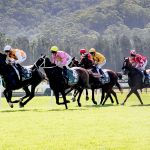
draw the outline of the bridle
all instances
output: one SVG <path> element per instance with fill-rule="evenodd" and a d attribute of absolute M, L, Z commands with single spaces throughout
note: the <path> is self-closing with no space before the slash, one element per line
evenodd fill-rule
<path fill-rule="evenodd" d="M 37 70 L 39 67 L 44 68 L 53 68 L 58 66 L 56 66 L 46 67 L 46 62 L 45 57 L 43 57 L 39 58 L 44 60 L 43 61 L 38 67 L 37 63 L 38 61 L 35 62 L 34 65 Z"/>

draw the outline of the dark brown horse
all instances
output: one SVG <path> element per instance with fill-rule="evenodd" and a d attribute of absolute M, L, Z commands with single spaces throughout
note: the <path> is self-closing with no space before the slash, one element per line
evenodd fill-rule
<path fill-rule="evenodd" d="M 116 93 L 113 89 L 113 88 L 115 84 L 122 93 L 122 89 L 119 83 L 118 82 L 118 78 L 120 78 L 123 76 L 119 73 L 117 73 L 109 69 L 105 69 L 107 72 L 110 78 L 110 82 L 104 84 L 99 80 L 100 76 L 96 71 L 95 67 L 94 69 L 92 63 L 88 61 L 87 57 L 85 57 L 81 60 L 80 64 L 79 62 L 75 57 L 72 61 L 72 64 L 70 65 L 75 66 L 81 66 L 87 69 L 89 73 L 89 77 L 90 87 L 92 91 L 92 99 L 93 103 L 95 102 L 94 91 L 96 89 L 97 89 L 101 88 L 102 90 L 102 94 L 100 104 L 104 105 L 107 99 L 110 98 L 112 103 L 114 102 L 112 97 L 111 94 L 115 97 L 116 103 L 119 104 L 118 99 Z M 88 93 L 86 89 L 86 98 L 88 98 Z M 88 68 L 93 68 L 91 69 Z"/>
<path fill-rule="evenodd" d="M 128 94 L 122 104 L 123 106 L 127 100 L 130 96 L 130 95 L 134 93 L 138 98 L 141 104 L 143 105 L 143 104 L 142 100 L 138 91 L 138 89 L 142 90 L 143 88 L 150 87 L 150 84 L 148 85 L 145 84 L 143 78 L 144 80 L 144 73 L 141 72 L 141 71 L 131 65 L 133 64 L 130 63 L 130 59 L 127 57 L 128 58 L 124 58 L 123 66 L 122 68 L 124 72 L 124 74 L 128 75 L 128 82 L 130 89 L 129 93 Z"/>
<path fill-rule="evenodd" d="M 49 83 L 51 88 L 54 92 L 56 100 L 56 103 L 59 105 L 65 105 L 66 109 L 68 108 L 66 104 L 70 102 L 67 100 L 66 99 L 66 90 L 69 90 L 69 92 L 74 89 L 76 89 L 79 93 L 78 100 L 77 98 L 78 106 L 81 106 L 80 99 L 80 97 L 82 93 L 84 88 L 88 88 L 89 84 L 89 75 L 86 69 L 79 67 L 75 67 L 73 68 L 76 72 L 78 76 L 78 81 L 75 83 L 71 85 L 67 82 L 66 81 L 63 74 L 62 75 L 63 69 L 59 67 L 52 63 L 51 62 L 49 58 L 43 55 L 37 60 L 33 67 L 33 68 L 37 68 L 42 67 L 44 70 L 46 74 L 48 79 L 49 79 Z M 61 93 L 63 98 L 64 102 L 59 102 L 59 93 Z"/>
<path fill-rule="evenodd" d="M 7 102 L 11 108 L 13 107 L 13 103 L 18 103 L 19 101 L 20 107 L 23 107 L 34 97 L 35 91 L 36 86 L 41 83 L 43 79 L 44 81 L 45 75 L 38 70 L 33 70 L 31 71 L 32 75 L 32 77 L 28 79 L 23 81 L 21 80 L 19 80 L 18 76 L 13 66 L 14 65 L 7 64 L 6 61 L 6 55 L 1 53 L 0 54 L 0 74 L 2 78 L 3 82 L 3 86 L 5 87 L 4 93 L 3 91 L 5 97 L 7 101 Z M 12 92 L 15 90 L 19 89 L 21 88 L 25 91 L 26 95 L 22 97 L 18 100 L 12 101 Z M 29 90 L 29 86 L 31 86 L 31 90 Z M 24 100 L 26 97 L 27 99 L 24 102 Z"/>

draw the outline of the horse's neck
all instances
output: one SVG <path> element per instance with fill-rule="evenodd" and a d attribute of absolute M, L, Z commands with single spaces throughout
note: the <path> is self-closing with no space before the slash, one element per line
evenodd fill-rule
<path fill-rule="evenodd" d="M 133 79 L 134 79 L 138 76 L 140 76 L 142 79 L 142 72 L 139 70 L 135 68 L 131 68 L 129 71 L 128 76 Z"/>
<path fill-rule="evenodd" d="M 15 72 L 12 66 L 8 64 L 4 64 L 4 65 L 0 67 L 0 75 L 4 77 L 5 78 L 9 77 L 12 72 Z"/>

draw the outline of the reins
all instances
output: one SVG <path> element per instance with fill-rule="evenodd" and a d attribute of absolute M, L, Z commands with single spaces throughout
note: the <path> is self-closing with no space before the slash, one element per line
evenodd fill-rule
<path fill-rule="evenodd" d="M 47 69 L 53 68 L 58 66 L 56 66 L 46 67 L 45 64 L 46 66 L 45 61 L 45 59 L 43 58 L 42 57 L 43 61 L 38 67 L 36 63 L 37 63 L 36 61 L 34 64 L 35 68 L 39 68 L 40 67 L 44 69 L 44 68 Z M 43 68 L 42 66 L 43 64 Z"/>

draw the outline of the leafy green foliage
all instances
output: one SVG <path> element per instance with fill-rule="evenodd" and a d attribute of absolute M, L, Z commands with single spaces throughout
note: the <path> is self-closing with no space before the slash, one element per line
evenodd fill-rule
<path fill-rule="evenodd" d="M 138 52 L 143 53 L 149 57 L 150 47 L 150 41 L 149 43 L 150 36 L 149 32 L 150 16 L 150 0 L 80 0 L 76 0 L 72 1 L 64 0 L 63 1 L 57 0 L 10 0 L 12 1 L 4 0 L 0 0 L 0 32 L 10 39 L 12 40 L 6 43 L 14 44 L 11 46 L 16 46 L 20 48 L 25 49 L 28 54 L 32 54 L 27 58 L 29 58 L 28 63 L 32 63 L 38 58 L 41 53 L 48 53 L 49 46 L 56 45 L 61 49 L 64 50 L 75 56 L 79 56 L 79 48 L 85 48 L 89 49 L 92 47 L 96 47 L 97 50 L 103 53 L 108 59 L 106 67 L 112 68 L 116 70 L 120 70 L 123 57 L 128 55 L 130 48 L 136 48 Z M 24 37 L 29 41 L 24 43 Z M 2 42 L 1 44 L 1 48 L 6 44 Z M 20 37 L 22 42 L 16 41 L 20 39 Z M 112 60 L 118 58 L 115 62 Z M 29 46 L 24 46 L 27 44 Z M 14 43 L 18 43 L 17 45 Z"/>

